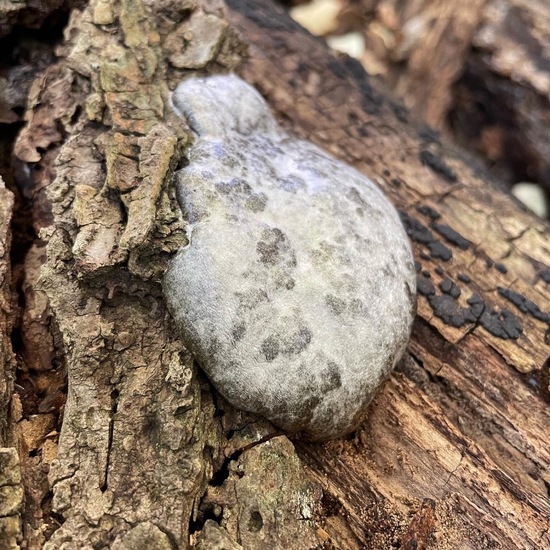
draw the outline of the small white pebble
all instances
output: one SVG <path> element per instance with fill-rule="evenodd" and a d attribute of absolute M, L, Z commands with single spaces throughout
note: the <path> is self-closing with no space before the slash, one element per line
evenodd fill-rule
<path fill-rule="evenodd" d="M 312 2 L 296 6 L 290 10 L 290 15 L 294 20 L 313 34 L 319 36 L 323 36 L 335 30 L 337 23 L 337 18 L 342 6 L 340 0 L 313 0 Z"/>
<path fill-rule="evenodd" d="M 514 185 L 511 191 L 514 196 L 528 208 L 541 218 L 547 218 L 549 214 L 549 205 L 544 191 L 539 184 L 527 182 L 521 182 Z"/>
<path fill-rule="evenodd" d="M 360 58 L 364 55 L 365 49 L 365 40 L 363 36 L 360 32 L 351 32 L 343 35 L 328 37 L 327 42 L 330 47 L 335 50 L 347 54 L 351 57 Z"/>

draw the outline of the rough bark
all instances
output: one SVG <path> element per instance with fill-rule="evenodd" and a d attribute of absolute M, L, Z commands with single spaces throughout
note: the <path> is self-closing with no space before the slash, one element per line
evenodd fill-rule
<path fill-rule="evenodd" d="M 228 476 L 216 499 L 234 512 L 226 526 L 236 539 L 245 540 L 247 532 L 263 539 L 266 531 L 280 548 L 290 538 L 308 548 L 315 543 L 312 520 L 315 485 L 304 477 L 292 447 L 284 437 L 269 441 L 277 432 L 261 423 L 251 432 L 245 427 L 253 421 L 236 414 L 226 433 L 245 428 L 227 443 L 209 386 L 178 339 L 164 305 L 159 284 L 169 255 L 185 244 L 181 214 L 175 203 L 169 175 L 181 160 L 189 136 L 183 124 L 165 108 L 169 89 L 190 69 L 229 70 L 238 63 L 243 46 L 226 24 L 222 3 L 167 2 L 150 5 L 128 0 L 120 4 L 93 1 L 85 11 L 73 11 L 66 33 L 67 41 L 57 50 L 61 60 L 45 69 L 30 86 L 25 125 L 14 146 L 20 182 L 27 166 L 34 168 L 27 183 L 34 228 L 40 235 L 27 254 L 21 290 L 27 303 L 21 322 L 23 346 L 20 379 L 31 379 L 31 389 L 21 392 L 22 401 L 36 400 L 32 411 L 28 406 L 17 426 L 24 456 L 31 454 L 40 464 L 23 464 L 26 482 L 25 536 L 28 547 L 56 548 L 109 547 L 115 548 L 186 547 L 211 511 L 198 503 L 217 469 Z M 277 460 L 277 481 L 259 497 L 255 494 L 260 468 Z M 223 451 L 240 463 L 238 475 L 230 476 Z M 63 377 L 66 368 L 68 376 L 68 395 L 64 405 Z M 58 448 L 56 426 L 59 414 L 64 413 Z M 257 438 L 264 444 L 259 452 L 252 449 Z M 250 450 L 243 454 L 239 441 Z M 46 387 L 36 387 L 47 378 Z"/>
<path fill-rule="evenodd" d="M 15 549 L 22 540 L 21 523 L 21 515 L 23 503 L 23 491 L 18 452 L 14 445 L 12 412 L 9 407 L 14 390 L 15 370 L 15 359 L 11 347 L 11 332 L 13 328 L 15 307 L 12 283 L 10 254 L 11 248 L 11 229 L 10 225 L 14 203 L 13 194 L 5 187 L 4 180 L 0 177 L 0 359 L 2 366 L 0 373 L 0 549 Z"/>
<path fill-rule="evenodd" d="M 20 161 L 32 166 L 32 216 L 39 235 L 31 264 L 38 267 L 46 243 L 42 268 L 30 268 L 26 296 L 37 296 L 21 324 L 26 339 L 20 373 L 34 360 L 32 372 L 46 372 L 48 392 L 34 391 L 35 405 L 10 422 L 26 446 L 20 453 L 36 462 L 22 461 L 27 513 L 22 521 L 28 548 L 69 548 L 268 548 L 541 548 L 550 544 L 548 525 L 548 399 L 549 311 L 548 225 L 524 212 L 492 186 L 485 173 L 426 129 L 409 124 L 407 111 L 380 92 L 354 60 L 333 58 L 321 41 L 308 35 L 272 5 L 258 0 L 230 0 L 227 13 L 218 3 L 124 0 L 120 4 L 93 0 L 85 11 L 74 11 L 57 62 L 41 74 L 31 89 L 25 126 L 14 149 Z M 169 255 L 184 243 L 183 224 L 170 184 L 170 172 L 182 162 L 190 135 L 165 105 L 169 91 L 191 68 L 205 74 L 235 70 L 262 91 L 284 125 L 354 165 L 376 181 L 402 210 L 419 262 L 419 310 L 408 357 L 375 399 L 368 419 L 352 438 L 323 445 L 290 442 L 266 422 L 232 409 L 211 389 L 178 338 L 165 308 L 159 283 Z M 68 392 L 57 446 L 57 421 L 63 410 L 64 388 L 54 373 L 68 370 Z M 209 40 L 193 37 L 192 26 L 210 20 Z"/>
<path fill-rule="evenodd" d="M 364 34 L 368 45 L 367 60 L 375 58 L 386 82 L 415 114 L 432 126 L 439 129 L 445 128 L 448 114 L 454 99 L 452 87 L 462 74 L 469 55 L 473 37 L 479 25 L 480 17 L 487 0 L 467 0 L 460 4 L 438 0 L 375 1 L 369 0 L 352 0 L 350 10 L 357 15 L 364 15 L 361 30 Z M 344 24 L 349 18 L 344 11 L 340 17 Z"/>
<path fill-rule="evenodd" d="M 15 368 L 14 358 L 10 343 L 11 331 L 13 326 L 14 312 L 13 288 L 11 278 L 11 262 L 10 258 L 11 244 L 11 230 L 10 226 L 14 204 L 13 195 L 6 187 L 0 175 L 0 357 L 3 367 L 3 375 L 0 379 L 0 445 L 5 446 L 10 444 L 12 439 L 9 428 L 9 405 L 13 391 L 14 373 Z"/>

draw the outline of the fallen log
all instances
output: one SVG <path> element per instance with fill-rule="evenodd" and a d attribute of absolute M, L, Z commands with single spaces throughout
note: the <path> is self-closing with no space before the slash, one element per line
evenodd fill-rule
<path fill-rule="evenodd" d="M 14 148 L 20 161 L 34 167 L 35 208 L 48 215 L 35 217 L 48 253 L 34 287 L 47 297 L 52 339 L 50 355 L 67 368 L 68 396 L 63 410 L 57 395 L 12 421 L 12 428 L 32 449 L 26 450 L 48 475 L 49 492 L 31 488 L 22 465 L 28 507 L 36 513 L 22 518 L 27 547 L 185 548 L 196 545 L 202 548 L 541 548 L 549 545 L 548 451 L 549 260 L 548 224 L 521 210 L 512 198 L 498 190 L 482 167 L 412 119 L 411 115 L 372 81 L 355 60 L 335 56 L 273 5 L 257 0 L 229 0 L 227 12 L 221 3 L 144 3 L 128 0 L 118 5 L 93 0 L 84 11 L 74 11 L 56 64 L 44 71 L 31 90 L 25 126 Z M 169 255 L 184 243 L 181 220 L 170 183 L 170 174 L 183 160 L 189 135 L 165 106 L 168 93 L 191 69 L 205 74 L 235 70 L 263 93 L 282 125 L 358 168 L 382 187 L 399 209 L 415 249 L 418 273 L 418 311 L 408 355 L 377 395 L 364 424 L 349 438 L 325 444 L 292 442 L 264 421 L 233 409 L 212 389 L 182 345 L 165 308 L 159 283 Z M 58 446 L 56 429 L 49 420 L 63 415 Z"/>

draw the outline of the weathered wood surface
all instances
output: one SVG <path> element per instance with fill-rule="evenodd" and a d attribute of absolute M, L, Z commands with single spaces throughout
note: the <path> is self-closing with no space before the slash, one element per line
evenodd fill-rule
<path fill-rule="evenodd" d="M 364 15 L 362 27 L 369 50 L 367 55 L 380 69 L 382 78 L 419 116 L 438 129 L 448 131 L 461 145 L 482 155 L 498 176 L 508 185 L 521 181 L 537 181 L 550 191 L 549 138 L 550 100 L 550 5 L 543 0 L 468 0 L 459 3 L 442 0 L 352 0 L 353 13 Z"/>
<path fill-rule="evenodd" d="M 537 181 L 550 193 L 550 74 L 550 5 L 542 0 L 491 0 L 484 3 L 479 26 L 472 37 L 471 50 L 466 61 L 463 73 L 453 89 L 455 100 L 450 113 L 450 125 L 460 142 L 474 147 L 498 167 L 502 175 L 513 181 Z"/>
<path fill-rule="evenodd" d="M 28 360 L 67 366 L 69 388 L 58 447 L 56 427 L 63 387 L 50 375 L 53 394 L 35 392 L 36 403 L 13 426 L 34 462 L 22 465 L 29 513 L 23 522 L 28 547 L 69 548 L 97 547 L 126 548 L 241 548 L 543 548 L 549 545 L 549 317 L 549 225 L 526 213 L 492 186 L 485 173 L 426 128 L 415 129 L 406 111 L 378 90 L 354 60 L 333 58 L 321 41 L 308 35 L 271 4 L 258 0 L 230 0 L 226 24 L 222 3 L 124 1 L 120 5 L 93 0 L 87 10 L 74 13 L 58 60 L 32 86 L 26 125 L 14 149 L 20 160 L 33 166 L 35 220 L 48 249 L 39 281 L 28 284 L 46 296 L 51 340 L 46 346 L 43 330 L 23 330 Z M 167 256 L 181 244 L 181 221 L 170 186 L 170 173 L 182 160 L 189 135 L 163 106 L 171 87 L 189 72 L 182 51 L 190 16 L 214 18 L 206 73 L 236 69 L 262 92 L 284 125 L 354 165 L 379 183 L 403 212 L 419 263 L 419 311 L 408 356 L 380 392 L 363 427 L 352 438 L 323 445 L 291 443 L 266 423 L 234 410 L 212 391 L 176 337 L 158 285 Z M 37 327 L 39 305 L 22 326 Z M 49 352 L 36 358 L 32 342 L 42 342 Z M 40 471 L 45 488 L 35 489 Z"/>
<path fill-rule="evenodd" d="M 523 313 L 510 303 L 512 289 L 547 313 L 550 309 L 547 266 L 550 259 L 550 237 L 547 224 L 519 210 L 511 199 L 494 188 L 482 172 L 428 134 L 409 129 L 404 113 L 372 87 L 352 60 L 339 66 L 326 52 L 320 42 L 304 34 L 288 31 L 285 23 L 249 1 L 247 15 L 234 18 L 251 44 L 249 61 L 242 71 L 245 77 L 259 87 L 290 128 L 351 162 L 379 182 L 395 203 L 426 228 L 430 226 L 436 210 L 440 215 L 430 233 L 415 225 L 413 231 L 423 293 L 436 295 L 420 296 L 410 358 L 391 379 L 373 405 L 369 419 L 353 440 L 320 446 L 298 445 L 299 455 L 341 507 L 325 528 L 342 546 L 352 532 L 358 546 L 387 547 L 404 535 L 402 525 L 412 520 L 411 531 L 418 530 L 419 546 L 439 548 L 540 548 L 549 544 L 548 445 L 548 401 L 549 315 L 524 300 Z M 485 302 L 485 311 L 512 312 L 523 332 L 517 339 L 505 339 L 489 333 L 509 330 L 514 324 L 506 322 L 492 326 L 484 316 L 460 326 L 460 310 L 475 293 Z M 438 284 L 449 278 L 462 290 L 457 301 L 442 292 Z M 449 262 L 437 257 L 436 240 L 453 252 Z M 468 243 L 445 231 L 444 224 L 458 232 Z M 459 274 L 468 275 L 472 282 L 460 282 Z"/>

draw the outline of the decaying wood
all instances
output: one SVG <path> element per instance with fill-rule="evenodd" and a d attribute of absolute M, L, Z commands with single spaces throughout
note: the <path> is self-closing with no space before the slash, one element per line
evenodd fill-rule
<path fill-rule="evenodd" d="M 47 354 L 23 353 L 21 372 L 29 361 L 67 369 L 68 393 L 57 447 L 56 419 L 62 412 L 63 388 L 48 374 L 54 393 L 37 393 L 36 408 L 10 419 L 10 427 L 42 470 L 21 461 L 28 514 L 22 520 L 28 548 L 255 548 L 543 548 L 550 545 L 548 496 L 550 455 L 548 448 L 549 264 L 548 224 L 518 209 L 512 199 L 496 190 L 483 171 L 428 130 L 413 127 L 406 111 L 378 90 L 355 60 L 334 58 L 321 41 L 308 35 L 271 4 L 258 0 L 229 0 L 227 12 L 221 2 L 123 0 L 120 4 L 93 0 L 85 10 L 73 12 L 57 62 L 40 75 L 31 88 L 25 126 L 14 148 L 20 162 L 33 166 L 33 216 L 46 250 L 38 281 L 31 268 L 26 293 L 44 300 L 21 323 L 26 348 L 40 341 Z M 402 211 L 418 260 L 420 297 L 409 354 L 375 399 L 368 419 L 352 438 L 323 445 L 292 443 L 264 421 L 232 409 L 210 387 L 179 340 L 165 308 L 159 283 L 169 255 L 184 243 L 183 224 L 170 183 L 170 173 L 183 162 L 190 134 L 165 106 L 169 91 L 192 68 L 202 74 L 236 70 L 264 94 L 277 115 L 290 130 L 315 142 L 375 179 Z M 53 494 L 53 500 L 33 486 L 39 471 Z M 211 26 L 202 41 L 192 31 L 207 18 Z M 49 341 L 39 320 L 38 310 L 47 311 Z"/>
<path fill-rule="evenodd" d="M 398 24 L 397 32 L 399 37 L 390 55 L 391 59 L 389 81 L 399 96 L 404 98 L 407 105 L 425 121 L 440 130 L 446 126 L 446 118 L 453 102 L 453 85 L 462 74 L 467 57 L 470 52 L 471 42 L 480 20 L 480 16 L 485 0 L 469 0 L 458 8 L 457 4 L 439 0 L 433 1 L 419 0 L 396 7 Z M 406 60 L 407 71 L 403 71 L 398 68 Z"/>
<path fill-rule="evenodd" d="M 550 132 L 548 124 L 550 117 L 550 5 L 543 1 L 507 0 L 492 0 L 486 2 L 481 13 L 480 24 L 473 36 L 471 52 L 467 59 L 463 74 L 454 87 L 455 100 L 450 115 L 452 129 L 461 143 L 467 143 L 474 147 L 500 168 L 502 176 L 517 180 L 538 181 L 550 193 Z"/>
<path fill-rule="evenodd" d="M 550 246 L 547 224 L 518 210 L 511 199 L 499 192 L 457 154 L 425 132 L 411 132 L 403 121 L 406 115 L 375 91 L 352 60 L 338 66 L 316 41 L 302 34 L 290 33 L 250 1 L 254 16 L 237 18 L 243 35 L 251 38 L 251 56 L 242 73 L 266 94 L 272 106 L 285 115 L 293 130 L 346 158 L 380 183 L 399 206 L 431 232 L 431 236 L 413 223 L 411 228 L 420 267 L 420 287 L 428 296 L 419 297 L 419 313 L 411 345 L 411 357 L 380 394 L 365 426 L 352 441 L 321 446 L 299 445 L 299 455 L 344 509 L 349 520 L 329 522 L 332 535 L 343 547 L 351 532 L 361 546 L 384 547 L 400 538 L 411 514 L 423 514 L 422 501 L 434 500 L 433 527 L 418 544 L 436 548 L 470 547 L 537 548 L 548 544 L 548 451 L 546 446 L 548 410 L 548 314 L 538 314 L 549 310 L 547 265 Z M 482 318 L 456 328 L 455 306 L 467 308 L 467 299 L 476 292 L 484 299 L 486 309 L 510 310 L 524 330 L 518 339 L 504 339 L 489 333 L 495 329 Z M 444 294 L 437 286 L 447 278 L 457 283 L 462 293 L 458 300 L 434 300 L 429 293 Z M 431 237 L 447 246 L 452 253 L 450 261 L 439 260 Z M 506 290 L 513 290 L 533 304 L 514 306 Z M 445 225 L 457 231 L 468 243 L 443 229 Z M 471 283 L 460 282 L 460 274 L 470 276 Z M 300 51 L 308 51 L 307 62 L 298 55 Z M 301 75 L 289 80 L 285 75 L 297 73 Z"/>
<path fill-rule="evenodd" d="M 520 181 L 537 181 L 550 191 L 549 140 L 548 124 L 550 109 L 550 6 L 542 0 L 468 0 L 459 3 L 440 0 L 351 0 L 355 13 L 363 12 L 365 21 L 361 28 L 365 35 L 368 49 L 365 61 L 378 67 L 384 79 L 415 113 L 439 130 L 446 130 L 462 145 L 481 154 L 504 183 L 511 184 Z"/>
<path fill-rule="evenodd" d="M 351 0 L 349 9 L 356 16 L 363 14 L 363 22 L 359 29 L 365 36 L 367 47 L 364 60 L 367 66 L 372 62 L 376 63 L 385 81 L 414 113 L 433 127 L 440 129 L 446 128 L 447 117 L 454 101 L 453 86 L 462 74 L 470 52 L 473 37 L 479 25 L 482 10 L 488 0 L 467 0 L 459 4 L 440 0 L 407 0 L 403 2 L 392 0 Z M 351 17 L 344 11 L 340 17 L 345 22 Z"/>

